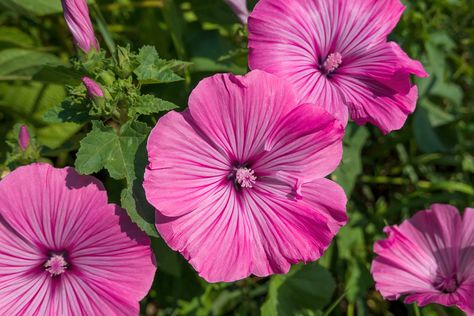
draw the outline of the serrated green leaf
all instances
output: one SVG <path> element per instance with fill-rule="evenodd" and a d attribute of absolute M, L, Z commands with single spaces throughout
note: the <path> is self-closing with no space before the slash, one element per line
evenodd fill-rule
<path fill-rule="evenodd" d="M 143 84 L 164 83 L 174 82 L 179 81 L 184 79 L 176 74 L 173 70 L 177 65 L 177 61 L 174 60 L 170 62 L 159 58 L 158 54 L 155 48 L 151 46 L 145 46 L 140 49 L 137 59 L 140 65 L 134 70 L 135 76 L 136 74 L 138 80 Z"/>
<path fill-rule="evenodd" d="M 100 121 L 92 121 L 92 131 L 81 141 L 81 145 L 77 154 L 76 169 L 82 173 L 89 174 L 97 172 L 103 168 L 107 169 L 111 177 L 118 180 L 125 179 L 129 182 L 133 182 L 136 178 L 134 171 L 134 163 L 136 154 L 139 147 L 145 140 L 148 136 L 149 130 L 148 126 L 142 122 L 131 121 L 122 126 L 118 135 L 111 126 L 106 126 Z"/>
<path fill-rule="evenodd" d="M 154 226 L 154 209 L 146 201 L 145 195 L 141 184 L 143 180 L 144 169 L 146 164 L 146 156 L 145 141 L 149 133 L 150 129 L 146 124 L 135 121 L 130 121 L 123 125 L 118 133 L 110 126 L 106 126 L 100 121 L 92 121 L 92 131 L 81 141 L 76 161 L 76 168 L 80 173 L 89 174 L 97 172 L 104 168 L 107 169 L 111 177 L 118 180 L 123 179 L 127 180 L 127 187 L 122 191 L 121 198 L 122 205 L 127 211 L 131 219 L 144 231 L 149 235 L 157 237 L 158 235 Z"/>
<path fill-rule="evenodd" d="M 349 123 L 346 130 L 344 141 L 344 147 L 342 163 L 332 176 L 333 180 L 335 181 L 343 187 L 347 195 L 350 196 L 355 185 L 357 177 L 361 174 L 362 168 L 361 151 L 369 135 L 366 127 L 357 126 L 353 123 Z"/>
<path fill-rule="evenodd" d="M 147 115 L 155 113 L 163 112 L 164 111 L 170 111 L 179 107 L 173 103 L 156 97 L 152 95 L 141 95 L 138 99 L 129 109 L 129 113 L 128 113 L 130 117 L 134 117 L 138 115 Z"/>
<path fill-rule="evenodd" d="M 77 154 L 77 158 L 75 164 L 77 170 L 83 174 L 90 174 L 95 173 L 106 167 L 108 165 L 111 154 L 115 149 L 118 144 L 118 137 L 112 127 L 106 126 L 100 121 L 92 121 L 92 129 L 80 143 L 80 148 Z"/>
<path fill-rule="evenodd" d="M 306 265 L 301 264 L 294 266 L 288 274 L 284 275 L 277 275 L 272 277 L 267 298 L 261 309 L 262 316 L 273 316 L 294 315 L 308 309 L 313 310 L 318 310 L 323 308 L 329 304 L 335 290 L 335 281 L 328 271 L 315 263 L 310 263 Z"/>

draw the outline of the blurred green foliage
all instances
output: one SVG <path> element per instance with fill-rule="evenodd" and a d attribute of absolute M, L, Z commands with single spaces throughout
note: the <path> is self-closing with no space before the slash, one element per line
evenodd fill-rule
<path fill-rule="evenodd" d="M 345 141 L 344 164 L 331 176 L 343 186 L 349 196 L 348 210 L 350 221 L 318 263 L 295 266 L 288 275 L 265 278 L 250 278 L 230 284 L 208 284 L 199 277 L 179 254 L 172 252 L 159 238 L 153 238 L 153 247 L 158 259 L 158 271 L 153 288 L 142 303 L 142 315 L 375 315 L 417 315 L 418 309 L 399 302 L 387 302 L 376 292 L 369 272 L 374 241 L 383 237 L 382 228 L 387 224 L 395 224 L 433 203 L 450 203 L 462 209 L 474 203 L 474 0 L 404 0 L 407 9 L 391 38 L 400 44 L 409 55 L 422 61 L 430 75 L 428 79 L 416 80 L 420 96 L 417 109 L 402 130 L 385 136 L 371 126 L 360 127 L 349 123 Z M 93 127 L 88 123 L 47 123 L 43 114 L 61 104 L 66 96 L 66 86 L 76 80 L 66 69 L 76 52 L 62 15 L 59 0 L 1 0 L 0 5 L 0 163 L 5 163 L 18 134 L 17 122 L 27 124 L 41 148 L 41 160 L 49 160 L 57 166 L 74 165 L 80 142 Z M 112 41 L 124 47 L 129 45 L 134 52 L 144 45 L 155 46 L 160 58 L 185 60 L 193 64 L 182 73 L 185 80 L 164 85 L 153 84 L 142 87 L 143 91 L 185 108 L 188 95 L 199 80 L 216 72 L 246 73 L 247 69 L 246 32 L 222 0 L 105 0 L 89 1 L 96 31 L 104 47 L 111 49 Z M 120 202 L 121 181 L 110 178 L 103 170 L 96 175 L 106 184 L 112 201 Z M 420 311 L 425 315 L 461 315 L 458 311 L 430 305 Z M 152 125 L 161 114 L 154 114 L 148 123 Z M 127 166 L 107 166 L 116 171 Z M 111 139 L 119 148 L 121 139 Z M 134 202 L 123 197 L 124 204 Z M 143 126 L 137 126 L 129 126 L 132 131 Z M 93 126 L 99 130 L 105 126 Z"/>

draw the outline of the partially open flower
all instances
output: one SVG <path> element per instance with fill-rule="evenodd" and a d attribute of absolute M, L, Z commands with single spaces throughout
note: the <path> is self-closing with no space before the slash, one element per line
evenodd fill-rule
<path fill-rule="evenodd" d="M 87 77 L 83 77 L 82 80 L 83 83 L 87 90 L 87 94 L 89 98 L 93 99 L 94 98 L 100 97 L 104 97 L 104 94 L 101 88 L 98 83 L 93 80 L 92 79 Z"/>
<path fill-rule="evenodd" d="M 29 146 L 30 142 L 30 135 L 29 133 L 26 125 L 22 125 L 20 128 L 20 130 L 18 138 L 18 142 L 20 147 L 22 151 L 26 151 Z"/>
<path fill-rule="evenodd" d="M 75 42 L 78 47 L 86 53 L 88 53 L 94 49 L 99 52 L 99 45 L 94 33 L 94 30 L 90 19 L 88 6 L 86 0 L 61 0 L 66 22 L 73 36 Z"/>

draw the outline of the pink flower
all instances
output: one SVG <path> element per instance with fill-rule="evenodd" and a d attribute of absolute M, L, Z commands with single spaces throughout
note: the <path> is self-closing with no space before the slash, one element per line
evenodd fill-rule
<path fill-rule="evenodd" d="M 18 137 L 18 143 L 22 151 L 26 151 L 29 145 L 30 141 L 30 135 L 28 131 L 28 129 L 26 125 L 22 125 L 20 128 L 20 131 Z"/>
<path fill-rule="evenodd" d="M 101 88 L 98 83 L 97 83 L 93 80 L 92 79 L 87 77 L 83 77 L 82 80 L 83 83 L 86 88 L 88 97 L 92 99 L 93 99 L 97 97 L 104 97 L 104 94 Z"/>
<path fill-rule="evenodd" d="M 123 210 L 116 205 L 108 204 L 106 191 L 100 182 L 92 177 L 79 175 L 72 168 L 56 169 L 46 164 L 32 164 L 15 170 L 0 182 L 0 315 L 139 315 L 138 301 L 144 297 L 150 288 L 156 270 L 148 239 L 129 219 Z"/>
<path fill-rule="evenodd" d="M 247 1 L 245 0 L 224 0 L 229 6 L 235 14 L 238 17 L 242 24 L 247 24 L 249 13 L 247 6 Z"/>
<path fill-rule="evenodd" d="M 61 0 L 64 13 L 64 17 L 76 44 L 82 50 L 87 53 L 94 49 L 99 52 L 100 48 L 95 36 L 93 27 L 90 19 L 88 6 L 86 0 Z"/>
<path fill-rule="evenodd" d="M 345 209 L 346 197 L 340 186 L 324 177 L 334 170 L 341 161 L 343 128 L 339 122 L 320 108 L 310 105 L 298 105 L 291 87 L 286 81 L 260 71 L 253 71 L 243 77 L 226 74 L 219 74 L 201 81 L 189 98 L 189 110 L 180 113 L 170 112 L 161 118 L 149 137 L 147 148 L 150 162 L 145 174 L 144 186 L 148 200 L 157 210 L 157 229 L 171 248 L 182 253 L 203 278 L 211 282 L 239 280 L 250 275 L 265 276 L 275 273 L 286 273 L 292 263 L 314 261 L 320 257 L 346 219 Z"/>
<path fill-rule="evenodd" d="M 377 126 L 385 133 L 401 128 L 409 115 L 415 108 L 418 94 L 416 86 L 410 83 L 410 74 L 422 77 L 428 76 L 420 62 L 410 59 L 396 43 L 387 41 L 387 36 L 396 25 L 405 7 L 397 0 L 260 0 L 249 17 L 249 64 L 251 69 L 261 69 L 290 80 L 298 91 L 300 100 L 316 104 L 323 107 L 333 114 L 345 124 L 349 116 L 359 124 L 371 123 Z"/>
<path fill-rule="evenodd" d="M 431 210 L 421 211 L 411 218 L 405 221 L 399 226 L 386 227 L 385 231 L 388 235 L 387 239 L 379 241 L 375 244 L 375 252 L 378 256 L 374 261 L 372 267 L 372 273 L 376 283 L 376 287 L 386 299 L 394 300 L 406 294 L 405 303 L 417 302 L 421 307 L 432 302 L 448 306 L 455 305 L 470 315 L 474 315 L 474 240 L 474 209 L 468 207 L 462 219 L 456 208 L 449 205 L 436 204 L 431 206 Z"/>

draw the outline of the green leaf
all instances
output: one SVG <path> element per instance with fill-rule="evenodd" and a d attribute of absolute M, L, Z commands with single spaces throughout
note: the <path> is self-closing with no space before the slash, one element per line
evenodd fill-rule
<path fill-rule="evenodd" d="M 47 64 L 57 65 L 62 63 L 56 56 L 46 53 L 38 52 L 29 50 L 13 48 L 0 51 L 0 80 L 30 80 L 35 73 L 43 66 Z"/>
<path fill-rule="evenodd" d="M 109 163 L 109 159 L 111 159 L 111 153 L 116 149 L 118 142 L 118 137 L 113 128 L 109 126 L 104 126 L 101 121 L 92 121 L 92 129 L 80 143 L 80 148 L 77 154 L 77 158 L 75 164 L 76 168 L 80 173 L 87 174 L 95 173 L 106 167 Z"/>
<path fill-rule="evenodd" d="M 350 303 L 354 303 L 357 299 L 365 297 L 369 288 L 373 286 L 373 281 L 369 269 L 359 260 L 351 260 L 349 268 L 347 272 L 346 283 L 346 295 L 347 299 Z"/>
<path fill-rule="evenodd" d="M 174 82 L 179 81 L 184 79 L 177 74 L 172 70 L 179 65 L 178 61 L 174 60 L 170 62 L 159 58 L 158 54 L 156 50 L 153 46 L 145 46 L 140 49 L 137 59 L 140 65 L 134 70 L 138 80 L 143 84 L 164 83 Z"/>
<path fill-rule="evenodd" d="M 85 105 L 81 104 L 76 104 L 69 100 L 65 100 L 59 105 L 55 107 L 50 109 L 45 113 L 43 118 L 46 122 L 51 123 L 72 122 L 82 124 L 90 120 L 91 118 L 89 115 L 89 109 Z"/>
<path fill-rule="evenodd" d="M 176 1 L 172 0 L 165 0 L 162 9 L 163 16 L 165 21 L 168 26 L 169 31 L 178 56 L 178 58 L 184 59 L 186 54 L 183 39 L 184 28 L 186 23 L 183 17 L 183 15 Z"/>
<path fill-rule="evenodd" d="M 118 180 L 123 179 L 127 180 L 127 188 L 122 191 L 121 197 L 122 205 L 127 211 L 132 220 L 143 230 L 150 235 L 154 236 L 158 236 L 154 225 L 154 209 L 146 201 L 145 195 L 141 186 L 146 162 L 146 156 L 145 141 L 149 133 L 150 129 L 146 124 L 135 121 L 130 121 L 123 125 L 118 133 L 110 126 L 106 126 L 100 121 L 92 121 L 92 131 L 80 142 L 80 146 L 75 164 L 76 168 L 80 173 L 87 174 L 95 173 L 104 168 L 107 169 L 111 177 Z"/>
<path fill-rule="evenodd" d="M 161 112 L 165 111 L 169 111 L 178 108 L 178 106 L 171 102 L 163 100 L 152 95 L 141 95 L 138 99 L 129 109 L 129 113 L 128 113 L 130 117 L 134 117 L 138 115 L 147 115 Z"/>
<path fill-rule="evenodd" d="M 414 115 L 413 126 L 415 136 L 418 145 L 423 152 L 428 153 L 441 152 L 445 152 L 447 149 L 438 136 L 436 132 L 430 122 L 427 111 L 423 108 L 419 107 L 416 111 Z"/>
<path fill-rule="evenodd" d="M 40 16 L 62 12 L 61 1 L 43 0 L 2 0 L 0 5 L 10 10 L 23 14 L 31 14 Z M 89 3 L 94 0 L 88 0 Z"/>
<path fill-rule="evenodd" d="M 339 257 L 351 261 L 356 257 L 365 258 L 366 254 L 364 233 L 363 228 L 359 227 L 344 226 L 338 234 L 337 238 L 337 242 Z M 353 220 L 352 216 L 350 220 Z"/>
<path fill-rule="evenodd" d="M 237 16 L 233 13 L 229 6 L 224 1 L 220 0 L 190 0 L 193 10 L 199 20 L 203 22 L 209 22 L 219 24 L 228 24 L 239 23 Z"/>
<path fill-rule="evenodd" d="M 369 134 L 366 127 L 357 126 L 353 123 L 349 123 L 346 130 L 344 141 L 344 148 L 342 162 L 338 169 L 333 173 L 332 178 L 343 187 L 347 195 L 350 196 L 355 185 L 356 181 L 362 170 L 361 152 Z"/>
<path fill-rule="evenodd" d="M 32 47 L 33 45 L 33 41 L 31 37 L 30 36 L 19 29 L 14 27 L 0 27 L 0 43 L 4 43 L 15 46 L 24 47 Z"/>
<path fill-rule="evenodd" d="M 100 121 L 92 121 L 92 131 L 81 141 L 79 150 L 77 154 L 76 169 L 80 172 L 86 174 L 96 173 L 103 168 L 107 169 L 111 177 L 118 180 L 125 179 L 130 182 L 135 181 L 134 166 L 135 156 L 139 146 L 144 142 L 147 137 L 149 130 L 146 124 L 132 121 L 125 124 L 120 130 L 118 135 L 111 126 L 106 126 Z"/>
<path fill-rule="evenodd" d="M 335 282 L 330 273 L 325 269 L 315 263 L 311 263 L 306 265 L 301 264 L 294 266 L 288 274 L 284 275 L 276 275 L 271 278 L 268 295 L 266 300 L 261 309 L 262 316 L 290 315 L 294 315 L 307 309 L 314 310 L 319 310 L 329 304 L 335 290 Z"/>
<path fill-rule="evenodd" d="M 133 188 L 128 187 L 122 191 L 121 198 L 122 207 L 126 209 L 128 214 L 133 222 L 137 224 L 144 232 L 150 236 L 155 237 L 159 237 L 154 224 L 154 215 L 155 211 L 153 207 L 149 205 L 147 201 L 142 187 L 140 182 L 140 188 L 138 185 L 134 185 Z"/>

